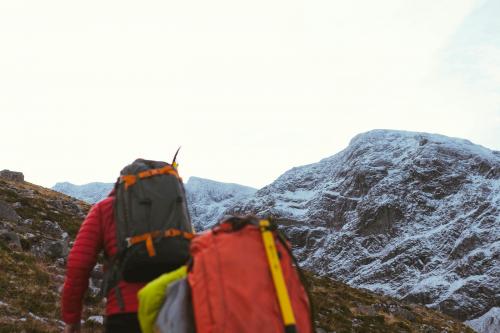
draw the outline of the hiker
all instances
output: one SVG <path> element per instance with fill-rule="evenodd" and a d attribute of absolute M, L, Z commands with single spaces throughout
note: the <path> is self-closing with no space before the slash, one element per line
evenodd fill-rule
<path fill-rule="evenodd" d="M 117 251 L 113 206 L 115 198 L 115 191 L 113 190 L 108 197 L 93 206 L 81 226 L 67 261 L 66 277 L 62 294 L 62 317 L 66 325 L 64 333 L 80 332 L 80 324 L 83 298 L 88 287 L 90 274 L 97 261 L 98 254 L 103 250 L 110 256 L 116 255 Z M 125 310 L 121 311 L 115 294 L 110 292 L 107 296 L 106 313 L 106 332 L 141 332 L 136 318 L 137 306 L 137 292 L 145 285 L 141 283 L 132 283 L 120 282 L 120 288 L 125 306 Z"/>
<path fill-rule="evenodd" d="M 80 332 L 83 297 L 88 287 L 90 273 L 95 265 L 100 251 L 108 259 L 104 266 L 105 274 L 106 317 L 105 322 L 105 333 L 141 333 L 140 327 L 137 317 L 138 304 L 137 293 L 146 283 L 167 271 L 175 269 L 185 263 L 188 257 L 188 244 L 193 232 L 187 209 L 182 181 L 178 175 L 174 156 L 173 164 L 138 159 L 123 169 L 115 187 L 108 197 L 93 206 L 81 226 L 68 257 L 66 276 L 61 298 L 62 317 L 65 324 L 65 333 Z"/>

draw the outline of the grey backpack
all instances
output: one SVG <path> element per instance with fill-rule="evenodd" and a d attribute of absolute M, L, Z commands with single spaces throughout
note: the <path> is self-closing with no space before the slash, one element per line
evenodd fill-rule
<path fill-rule="evenodd" d="M 148 282 L 164 273 L 175 269 L 186 263 L 189 257 L 189 243 L 193 235 L 193 230 L 188 212 L 184 187 L 174 163 L 170 164 L 162 162 L 138 159 L 121 170 L 121 175 L 115 185 L 115 204 L 114 208 L 118 254 L 110 262 L 110 272 L 105 285 L 105 292 L 116 286 L 119 280 L 124 280 L 128 282 Z"/>
<path fill-rule="evenodd" d="M 155 332 L 162 333 L 169 333 L 173 332 L 178 333 L 195 333 L 195 328 L 194 315 L 192 306 L 190 288 L 187 279 L 184 278 L 173 282 L 167 287 L 166 294 L 166 300 L 157 317 L 155 324 Z"/>

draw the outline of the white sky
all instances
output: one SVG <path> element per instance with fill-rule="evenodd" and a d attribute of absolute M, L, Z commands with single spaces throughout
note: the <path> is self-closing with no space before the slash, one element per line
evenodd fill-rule
<path fill-rule="evenodd" d="M 500 0 L 343 0 L 266 0 L 236 1 L 232 0 L 140 1 L 0 0 L 0 169 L 22 171 L 28 181 L 50 187 L 60 180 L 81 184 L 94 181 L 113 182 L 122 167 L 139 157 L 169 161 L 179 145 L 183 147 L 179 156 L 181 176 L 195 176 L 262 188 L 291 167 L 316 162 L 343 149 L 355 134 L 376 128 L 386 128 L 430 132 L 465 138 L 489 148 L 500 149 Z"/>

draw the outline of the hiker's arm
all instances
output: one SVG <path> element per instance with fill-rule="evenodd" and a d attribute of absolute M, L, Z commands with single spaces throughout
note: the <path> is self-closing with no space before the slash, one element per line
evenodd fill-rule
<path fill-rule="evenodd" d="M 96 263 L 98 255 L 103 245 L 103 233 L 101 225 L 101 220 L 100 205 L 96 204 L 91 210 L 82 224 L 76 238 L 74 245 L 69 254 L 67 262 L 66 278 L 63 289 L 62 298 L 62 318 L 64 322 L 71 324 L 80 322 L 82 309 L 82 303 L 84 295 L 88 287 L 90 273 Z"/>

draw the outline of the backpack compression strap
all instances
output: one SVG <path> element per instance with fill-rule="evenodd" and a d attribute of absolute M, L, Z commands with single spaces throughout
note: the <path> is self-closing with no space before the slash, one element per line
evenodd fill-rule
<path fill-rule="evenodd" d="M 136 176 L 135 174 L 123 175 L 119 178 L 121 182 L 125 183 L 125 189 L 135 184 L 137 180 L 147 178 L 158 175 L 169 174 L 173 175 L 181 180 L 180 176 L 175 168 L 169 165 L 165 165 L 167 166 L 157 169 L 152 169 L 140 172 Z"/>
<path fill-rule="evenodd" d="M 285 329 L 285 333 L 296 333 L 296 322 L 291 303 L 278 256 L 275 244 L 273 233 L 269 229 L 271 223 L 267 220 L 261 220 L 259 224 L 265 248 L 268 261 L 272 276 L 278 299 L 283 319 Z"/>
<path fill-rule="evenodd" d="M 165 237 L 174 237 L 181 236 L 186 239 L 191 240 L 194 236 L 194 234 L 186 232 L 176 229 L 168 229 L 164 231 L 155 231 L 143 234 L 130 237 L 126 239 L 127 243 L 127 247 L 130 247 L 134 245 L 142 242 L 146 242 L 146 248 L 150 257 L 156 256 L 156 252 L 154 248 L 153 241 L 154 238 Z"/>

